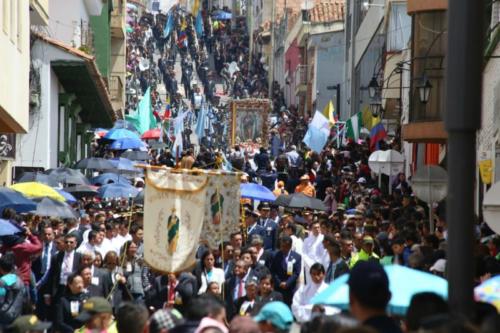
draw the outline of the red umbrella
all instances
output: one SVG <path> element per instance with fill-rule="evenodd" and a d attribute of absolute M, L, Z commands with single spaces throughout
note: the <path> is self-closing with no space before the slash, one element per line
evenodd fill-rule
<path fill-rule="evenodd" d="M 161 129 L 152 129 L 145 132 L 144 133 L 141 137 L 143 139 L 159 139 L 161 135 Z"/>

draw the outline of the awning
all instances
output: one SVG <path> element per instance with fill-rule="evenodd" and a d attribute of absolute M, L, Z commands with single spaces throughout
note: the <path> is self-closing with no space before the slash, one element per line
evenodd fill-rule
<path fill-rule="evenodd" d="M 35 33 L 34 35 L 40 40 L 64 52 L 55 53 L 50 58 L 51 67 L 66 92 L 71 94 L 75 94 L 76 100 L 82 107 L 82 111 L 79 115 L 83 121 L 88 123 L 95 127 L 110 127 L 114 121 L 118 118 L 113 108 L 106 84 L 98 69 L 95 61 L 95 57 L 89 55 L 84 52 L 69 46 L 60 41 Z"/>

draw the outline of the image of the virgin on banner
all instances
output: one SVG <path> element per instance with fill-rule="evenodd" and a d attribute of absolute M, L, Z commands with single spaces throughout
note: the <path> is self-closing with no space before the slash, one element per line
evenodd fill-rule
<path fill-rule="evenodd" d="M 170 169 L 162 170 L 155 170 L 147 169 L 144 202 L 144 258 L 147 264 L 155 270 L 163 272 L 178 272 L 191 268 L 195 263 L 195 256 L 199 243 L 204 217 L 204 210 L 207 193 L 209 176 L 204 173 L 184 173 Z"/>
<path fill-rule="evenodd" d="M 207 200 L 205 204 L 204 224 L 201 236 L 201 242 L 206 243 L 212 248 L 218 247 L 222 241 L 229 241 L 230 234 L 240 230 L 239 220 L 240 216 L 239 202 L 240 198 L 240 186 L 239 175 L 236 173 L 228 173 L 222 172 L 216 173 L 210 172 L 207 187 Z"/>

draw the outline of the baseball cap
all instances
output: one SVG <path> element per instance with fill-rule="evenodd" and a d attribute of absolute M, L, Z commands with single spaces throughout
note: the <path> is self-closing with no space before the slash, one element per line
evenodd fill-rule
<path fill-rule="evenodd" d="M 364 237 L 363 238 L 363 243 L 369 243 L 374 244 L 374 239 L 370 236 L 366 236 Z"/>
<path fill-rule="evenodd" d="M 150 323 L 149 328 L 150 333 L 158 333 L 165 329 L 168 331 L 184 323 L 184 320 L 180 312 L 175 309 L 160 309 L 153 314 L 150 319 Z"/>
<path fill-rule="evenodd" d="M 15 333 L 22 333 L 34 331 L 44 331 L 50 328 L 52 324 L 50 322 L 46 322 L 40 321 L 36 315 L 26 315 L 16 318 L 14 321 L 8 328 L 8 331 Z"/>
<path fill-rule="evenodd" d="M 91 297 L 83 304 L 82 309 L 83 311 L 75 318 L 81 322 L 87 322 L 93 315 L 103 313 L 112 313 L 112 307 L 110 303 L 106 299 L 102 297 Z"/>
<path fill-rule="evenodd" d="M 348 283 L 350 289 L 350 293 L 354 294 L 364 305 L 371 305 L 374 307 L 385 307 L 390 298 L 389 281 L 388 277 L 383 267 L 378 262 L 370 261 L 359 261 L 354 266 L 349 276 Z"/>
<path fill-rule="evenodd" d="M 293 316 L 291 311 L 287 305 L 282 302 L 276 301 L 266 304 L 254 318 L 256 322 L 268 321 L 274 326 L 282 330 L 287 330 L 292 325 L 293 321 Z"/>

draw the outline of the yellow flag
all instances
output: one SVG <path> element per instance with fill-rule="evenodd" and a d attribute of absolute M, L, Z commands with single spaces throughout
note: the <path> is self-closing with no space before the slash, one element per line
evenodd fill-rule
<path fill-rule="evenodd" d="M 486 184 L 491 184 L 492 182 L 492 161 L 491 159 L 489 160 L 485 160 L 479 161 L 479 169 L 481 178 L 483 183 Z"/>
<path fill-rule="evenodd" d="M 329 120 L 330 126 L 333 126 L 336 122 L 334 115 L 334 109 L 333 102 L 330 100 L 323 110 L 322 114 Z"/>
<path fill-rule="evenodd" d="M 375 117 L 373 116 L 371 111 L 370 111 L 368 106 L 367 106 L 363 109 L 362 113 L 362 117 L 363 127 L 370 131 L 372 128 L 380 122 L 380 118 L 379 116 Z"/>
<path fill-rule="evenodd" d="M 192 11 L 191 13 L 195 18 L 198 14 L 198 12 L 200 8 L 200 0 L 194 0 L 192 8 Z"/>

